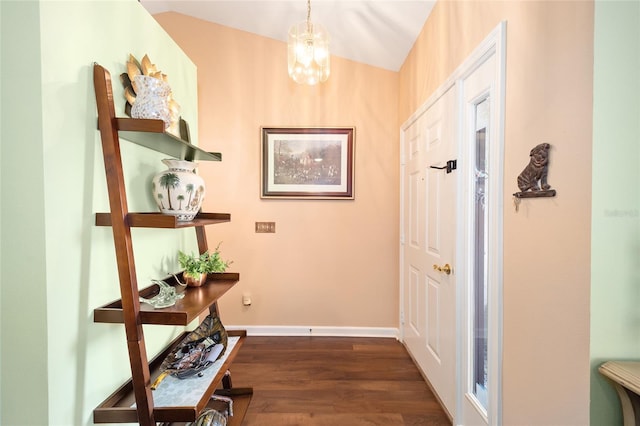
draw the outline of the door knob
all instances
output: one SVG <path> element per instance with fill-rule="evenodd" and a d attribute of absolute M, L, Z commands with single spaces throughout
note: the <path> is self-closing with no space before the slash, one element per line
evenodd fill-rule
<path fill-rule="evenodd" d="M 451 266 L 448 263 L 443 266 L 440 266 L 435 264 L 433 265 L 433 269 L 439 271 L 439 272 L 443 272 L 447 275 L 450 275 L 452 271 L 452 270 Z"/>

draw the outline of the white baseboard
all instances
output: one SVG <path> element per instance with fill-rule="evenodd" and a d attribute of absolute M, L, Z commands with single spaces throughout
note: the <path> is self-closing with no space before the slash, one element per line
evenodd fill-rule
<path fill-rule="evenodd" d="M 339 327 L 317 326 L 243 326 L 225 325 L 226 330 L 246 330 L 248 336 L 312 336 L 335 337 L 368 337 L 391 338 L 399 339 L 399 329 L 395 328 L 371 327 Z"/>

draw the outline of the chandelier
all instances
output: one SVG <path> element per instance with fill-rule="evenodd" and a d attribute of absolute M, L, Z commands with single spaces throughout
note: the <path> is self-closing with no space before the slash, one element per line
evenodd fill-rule
<path fill-rule="evenodd" d="M 325 29 L 320 25 L 314 24 L 310 22 L 311 8 L 310 0 L 307 0 L 307 17 L 306 21 L 293 25 L 288 32 L 288 72 L 290 77 L 297 83 L 310 85 L 314 85 L 320 82 L 324 82 L 328 79 L 330 72 L 329 37 Z"/>

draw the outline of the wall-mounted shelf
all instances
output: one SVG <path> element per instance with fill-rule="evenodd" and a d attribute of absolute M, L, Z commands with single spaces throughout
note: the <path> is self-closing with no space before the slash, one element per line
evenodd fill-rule
<path fill-rule="evenodd" d="M 521 192 L 517 192 L 513 194 L 514 197 L 519 198 L 536 198 L 555 197 L 556 195 L 556 190 L 552 189 L 548 190 L 531 191 Z"/>

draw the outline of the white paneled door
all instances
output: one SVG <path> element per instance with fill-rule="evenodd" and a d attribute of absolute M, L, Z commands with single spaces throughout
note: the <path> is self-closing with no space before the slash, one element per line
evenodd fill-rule
<path fill-rule="evenodd" d="M 472 426 L 501 425 L 502 282 L 503 188 L 505 23 L 501 23 L 419 110 L 402 126 L 401 145 L 401 188 L 400 261 L 401 337 L 407 348 L 456 425 Z"/>
<path fill-rule="evenodd" d="M 454 132 L 455 92 L 452 88 L 446 92 L 406 129 L 404 137 L 404 150 L 406 161 L 403 172 L 405 205 L 403 217 L 405 242 L 403 259 L 404 293 L 404 340 L 408 349 L 427 377 L 450 414 L 455 412 L 456 356 L 456 332 L 455 233 L 457 172 L 453 167 L 457 149 Z"/>

